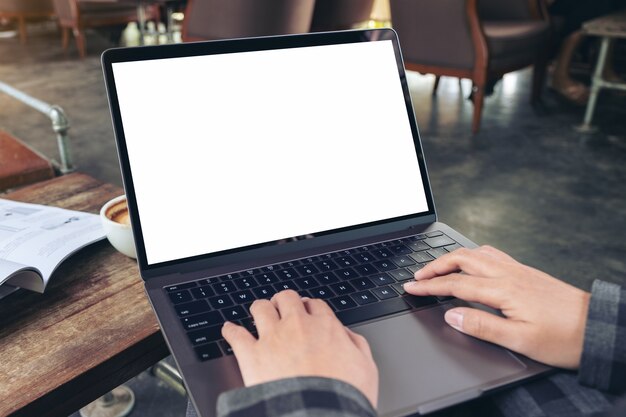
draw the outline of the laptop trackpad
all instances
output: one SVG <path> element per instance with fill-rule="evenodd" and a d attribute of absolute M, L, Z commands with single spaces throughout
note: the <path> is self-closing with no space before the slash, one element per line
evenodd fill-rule
<path fill-rule="evenodd" d="M 354 327 L 353 329 L 368 339 L 380 372 L 380 385 L 379 410 L 380 415 L 397 415 L 417 411 L 418 407 L 424 412 L 475 397 L 480 393 L 480 386 L 523 371 L 527 367 L 508 352 L 495 346 L 464 335 L 448 326 L 443 319 L 444 311 L 454 306 L 450 304 L 434 308 Z"/>

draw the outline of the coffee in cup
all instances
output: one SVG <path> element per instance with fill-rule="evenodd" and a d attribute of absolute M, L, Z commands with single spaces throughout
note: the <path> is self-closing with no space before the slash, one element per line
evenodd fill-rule
<path fill-rule="evenodd" d="M 126 197 L 122 195 L 111 200 L 102 207 L 100 214 L 102 225 L 106 234 L 107 238 L 115 249 L 124 254 L 132 258 L 136 258 L 136 251 L 131 227 L 130 223 L 130 219 Z"/>

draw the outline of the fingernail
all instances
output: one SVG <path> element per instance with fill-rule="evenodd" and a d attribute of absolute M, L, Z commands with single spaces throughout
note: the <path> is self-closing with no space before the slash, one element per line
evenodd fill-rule
<path fill-rule="evenodd" d="M 419 283 L 416 281 L 411 281 L 404 283 L 403 286 L 405 289 L 408 288 L 416 286 Z"/>
<path fill-rule="evenodd" d="M 306 297 L 301 297 L 301 300 L 304 301 L 310 300 L 310 298 L 305 296 Z"/>
<path fill-rule="evenodd" d="M 462 331 L 463 319 L 463 314 L 458 311 L 454 309 L 447 311 L 444 316 L 445 321 L 452 327 L 456 329 L 457 330 Z"/>
<path fill-rule="evenodd" d="M 228 327 L 233 326 L 233 323 L 229 321 L 225 321 L 223 325 L 223 327 Z"/>

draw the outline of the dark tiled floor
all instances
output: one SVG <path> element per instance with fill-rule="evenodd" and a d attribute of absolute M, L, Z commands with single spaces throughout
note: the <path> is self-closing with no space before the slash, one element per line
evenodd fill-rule
<path fill-rule="evenodd" d="M 437 97 L 431 97 L 432 78 L 410 73 L 411 89 L 440 218 L 480 244 L 489 243 L 520 259 L 585 289 L 596 278 L 622 283 L 626 282 L 626 166 L 626 96 L 605 92 L 601 97 L 596 120 L 601 129 L 594 135 L 581 135 L 572 128 L 582 120 L 583 109 L 568 105 L 549 92 L 544 93 L 544 107 L 534 111 L 529 105 L 530 71 L 524 71 L 506 76 L 486 102 L 481 133 L 473 137 L 470 133 L 472 106 L 465 98 L 471 86 L 463 82 L 463 94 L 456 79 L 443 79 Z M 96 33 L 88 37 L 89 58 L 81 61 L 72 47 L 67 54 L 60 49 L 60 36 L 51 28 L 37 28 L 26 47 L 20 47 L 15 39 L 0 39 L 0 79 L 44 100 L 64 106 L 72 123 L 71 135 L 78 168 L 104 180 L 120 184 L 115 148 L 99 63 L 99 52 L 111 44 Z M 0 94 L 0 127 L 17 135 L 47 155 L 55 155 L 55 145 L 47 118 Z M 185 401 L 177 394 L 157 384 L 154 378 L 142 374 L 130 382 L 137 394 L 138 405 L 133 415 L 182 415 Z M 156 88 L 174 88 L 176 76 Z M 146 105 L 146 112 L 153 105 L 177 105 L 173 103 L 151 103 Z"/>

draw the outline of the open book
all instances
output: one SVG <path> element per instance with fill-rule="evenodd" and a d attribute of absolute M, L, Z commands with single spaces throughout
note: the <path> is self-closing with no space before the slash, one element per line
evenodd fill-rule
<path fill-rule="evenodd" d="M 89 244 L 103 239 L 105 235 L 98 215 L 52 207 L 18 202 L 0 199 L 0 298 L 13 291 L 15 286 L 43 293 L 52 273 L 67 257 Z"/>

